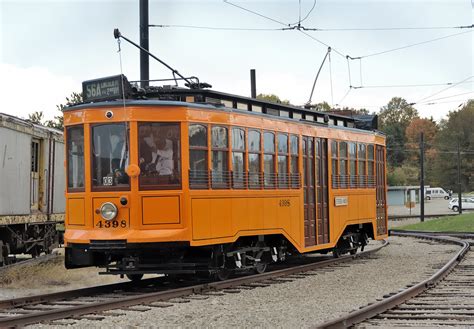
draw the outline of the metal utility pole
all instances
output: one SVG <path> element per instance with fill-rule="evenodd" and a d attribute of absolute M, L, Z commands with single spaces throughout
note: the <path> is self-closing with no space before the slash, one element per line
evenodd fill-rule
<path fill-rule="evenodd" d="M 140 0 L 139 4 L 140 28 L 140 46 L 148 51 L 149 49 L 149 11 L 148 0 Z M 140 73 L 141 87 L 143 88 L 149 86 L 149 55 L 145 51 L 141 50 L 140 53 Z"/>
<path fill-rule="evenodd" d="M 251 87 L 251 98 L 253 98 L 255 99 L 257 95 L 256 90 L 256 73 L 255 69 L 251 69 L 250 71 Z"/>
<path fill-rule="evenodd" d="M 458 139 L 457 152 L 457 164 L 458 184 L 458 203 L 459 211 L 458 209 L 459 214 L 462 214 L 462 196 L 461 173 L 461 157 L 460 146 L 460 142 Z"/>
<path fill-rule="evenodd" d="M 421 222 L 424 222 L 425 211 L 424 206 L 425 191 L 424 182 L 424 134 L 425 133 L 421 132 L 420 137 L 420 218 Z"/>

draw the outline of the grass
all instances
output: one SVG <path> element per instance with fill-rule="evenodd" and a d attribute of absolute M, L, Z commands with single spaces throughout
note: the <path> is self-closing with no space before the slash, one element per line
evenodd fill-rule
<path fill-rule="evenodd" d="M 444 217 L 439 218 L 423 222 L 397 227 L 397 229 L 404 230 L 428 231 L 437 232 L 470 232 L 474 233 L 474 213 L 460 215 Z"/>

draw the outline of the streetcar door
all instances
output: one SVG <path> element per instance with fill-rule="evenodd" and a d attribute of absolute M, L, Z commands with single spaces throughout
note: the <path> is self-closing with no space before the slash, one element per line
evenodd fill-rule
<path fill-rule="evenodd" d="M 307 247 L 316 245 L 316 230 L 315 207 L 315 178 L 314 171 L 315 173 L 314 148 L 314 141 L 312 137 L 303 136 L 303 178 L 304 200 L 304 223 L 305 245 Z"/>
<path fill-rule="evenodd" d="M 327 139 L 316 138 L 315 146 L 316 148 L 316 191 L 317 189 L 316 198 L 317 229 L 318 234 L 317 239 L 317 243 L 320 244 L 329 243 L 329 235 L 328 192 L 328 181 L 327 158 Z"/>
<path fill-rule="evenodd" d="M 376 208 L 377 230 L 377 234 L 380 235 L 387 234 L 387 227 L 386 208 L 385 177 L 385 156 L 384 152 L 385 148 L 383 146 L 377 145 L 376 148 Z"/>
<path fill-rule="evenodd" d="M 39 185 L 40 180 L 39 177 L 40 171 L 39 173 L 40 157 L 40 141 L 36 139 L 33 139 L 31 145 L 31 160 L 30 183 L 30 207 L 32 211 L 39 210 L 39 194 L 40 190 Z"/>

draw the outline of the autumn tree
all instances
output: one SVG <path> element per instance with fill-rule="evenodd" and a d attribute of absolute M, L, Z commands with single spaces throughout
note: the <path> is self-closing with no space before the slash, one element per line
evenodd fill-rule
<path fill-rule="evenodd" d="M 457 175 L 457 153 L 458 143 L 461 150 L 461 185 L 462 191 L 474 191 L 474 100 L 469 100 L 462 108 L 456 111 L 452 111 L 448 114 L 448 118 L 440 123 L 440 130 L 436 137 L 436 146 L 439 153 L 434 162 L 434 171 L 437 185 L 456 191 L 458 190 Z"/>
<path fill-rule="evenodd" d="M 387 153 L 387 161 L 389 166 L 393 168 L 401 165 L 405 159 L 406 155 L 405 145 L 406 143 L 406 137 L 405 132 L 410 123 L 416 118 L 418 118 L 418 111 L 404 99 L 399 97 L 393 97 L 387 105 L 381 108 L 378 119 L 379 121 L 379 129 L 385 133 L 387 137 L 386 143 L 388 148 Z"/>

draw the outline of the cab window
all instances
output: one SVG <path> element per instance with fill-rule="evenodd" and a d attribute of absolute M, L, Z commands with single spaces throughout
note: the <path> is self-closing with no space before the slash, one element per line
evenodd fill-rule
<path fill-rule="evenodd" d="M 109 124 L 101 124 L 92 126 L 92 136 L 91 140 L 92 146 L 92 190 L 110 189 L 121 190 L 128 190 L 130 186 L 129 183 L 129 178 L 125 170 L 129 163 L 129 129 L 127 123 L 113 123 Z"/>
<path fill-rule="evenodd" d="M 69 192 L 75 192 L 84 191 L 84 129 L 82 125 L 78 126 L 66 127 L 67 149 L 67 184 Z"/>

